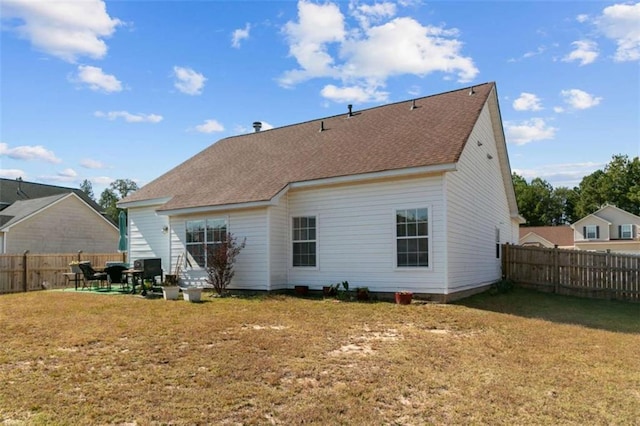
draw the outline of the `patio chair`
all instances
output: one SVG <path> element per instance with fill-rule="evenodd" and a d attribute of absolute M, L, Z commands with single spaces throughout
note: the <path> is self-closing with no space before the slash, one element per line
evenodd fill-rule
<path fill-rule="evenodd" d="M 123 272 L 129 268 L 121 264 L 113 264 L 115 265 L 110 265 L 105 268 L 105 272 L 108 277 L 108 282 L 111 284 L 121 284 L 121 290 L 129 289 L 127 275 Z"/>
<path fill-rule="evenodd" d="M 88 283 L 94 282 L 98 282 L 98 286 L 101 287 L 103 283 L 106 283 L 107 287 L 110 288 L 110 284 L 108 278 L 108 274 L 105 272 L 99 272 L 92 268 L 90 262 L 83 262 L 78 264 L 85 278 Z"/>

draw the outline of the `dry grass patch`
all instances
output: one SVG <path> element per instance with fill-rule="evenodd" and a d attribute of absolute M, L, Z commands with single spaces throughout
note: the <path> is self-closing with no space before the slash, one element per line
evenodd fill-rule
<path fill-rule="evenodd" d="M 421 305 L 399 306 L 387 303 L 342 303 L 285 297 L 209 299 L 199 305 L 180 301 L 148 300 L 132 296 L 113 296 L 52 292 L 0 296 L 0 423 L 55 424 L 354 424 L 441 424 L 445 423 L 538 424 L 631 424 L 640 418 L 640 316 L 616 317 L 618 321 L 639 321 L 635 329 L 615 330 L 615 320 L 604 327 L 588 327 L 543 317 L 563 307 L 564 298 L 542 295 L 538 301 L 546 315 L 499 312 L 495 304 L 509 306 L 509 298 L 534 300 L 530 293 L 470 299 L 467 305 Z"/>

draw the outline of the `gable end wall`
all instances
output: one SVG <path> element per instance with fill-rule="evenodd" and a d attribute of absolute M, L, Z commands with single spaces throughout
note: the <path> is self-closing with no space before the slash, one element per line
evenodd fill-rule
<path fill-rule="evenodd" d="M 517 243 L 519 235 L 512 222 L 502 174 L 488 105 L 485 105 L 458 162 L 457 170 L 446 174 L 445 181 L 448 246 L 448 292 L 452 293 L 490 284 L 501 278 L 501 261 L 496 256 L 496 229 L 500 229 L 500 243 Z"/>

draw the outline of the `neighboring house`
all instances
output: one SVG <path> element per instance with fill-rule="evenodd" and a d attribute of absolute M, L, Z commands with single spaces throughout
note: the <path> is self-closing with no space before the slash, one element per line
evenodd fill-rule
<path fill-rule="evenodd" d="M 519 240 L 519 244 L 525 246 L 531 246 L 551 248 L 572 249 L 574 248 L 574 231 L 569 225 L 561 225 L 559 226 L 542 226 L 520 227 L 519 232 L 520 236 Z"/>
<path fill-rule="evenodd" d="M 482 289 L 501 278 L 500 244 L 518 242 L 518 225 L 523 222 L 517 209 L 495 83 L 486 84 L 359 111 L 344 114 L 263 131 L 255 122 L 256 133 L 224 138 L 122 200 L 118 205 L 128 209 L 129 259 L 160 257 L 165 272 L 173 271 L 180 254 L 187 253 L 180 277 L 184 285 L 204 285 L 206 261 L 205 250 L 220 242 L 227 231 L 247 242 L 237 261 L 232 289 L 275 291 L 306 284 L 313 290 L 346 279 L 352 288 L 366 286 L 373 292 L 411 291 L 447 301 Z"/>
<path fill-rule="evenodd" d="M 595 212 L 577 221 L 571 225 L 574 232 L 574 239 L 575 249 L 581 250 L 602 251 L 631 254 L 640 254 L 640 217 L 612 205 L 606 205 Z"/>
<path fill-rule="evenodd" d="M 102 214 L 103 212 L 100 206 L 88 196 L 85 192 L 78 188 L 73 188 L 23 181 L 21 178 L 13 179 L 0 178 L 0 211 L 11 205 L 17 201 L 34 199 L 73 192 L 80 198 L 97 212 Z"/>
<path fill-rule="evenodd" d="M 25 200 L 15 201 L 9 206 L 0 211 L 0 253 L 14 254 L 21 253 L 28 249 L 30 253 L 68 253 L 80 251 L 104 253 L 118 251 L 119 229 L 111 222 L 90 206 L 73 191 L 61 194 Z"/>

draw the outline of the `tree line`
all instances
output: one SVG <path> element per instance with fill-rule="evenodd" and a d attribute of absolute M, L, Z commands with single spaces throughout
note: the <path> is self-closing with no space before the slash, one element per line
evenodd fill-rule
<path fill-rule="evenodd" d="M 549 226 L 570 224 L 594 212 L 606 204 L 612 204 L 619 208 L 636 215 L 640 215 L 640 157 L 631 159 L 626 155 L 614 155 L 611 160 L 602 170 L 598 170 L 584 177 L 578 186 L 573 188 L 563 187 L 554 188 L 545 180 L 541 178 L 535 178 L 528 182 L 520 175 L 513 173 L 512 177 L 520 214 L 527 220 L 524 226 Z"/>
<path fill-rule="evenodd" d="M 126 211 L 117 207 L 117 202 L 135 191 L 139 189 L 138 185 L 133 181 L 129 179 L 118 179 L 110 183 L 109 187 L 103 190 L 98 200 L 96 200 L 93 191 L 92 183 L 86 179 L 81 183 L 80 188 L 88 197 L 97 202 L 103 210 L 105 215 L 117 225 L 120 211 Z"/>

